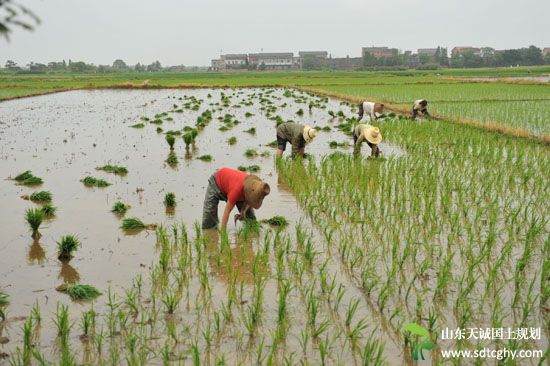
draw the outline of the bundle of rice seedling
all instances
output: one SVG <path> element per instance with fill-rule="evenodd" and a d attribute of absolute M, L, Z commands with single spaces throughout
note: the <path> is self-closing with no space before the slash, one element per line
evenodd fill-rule
<path fill-rule="evenodd" d="M 136 128 L 143 128 L 146 126 L 142 123 L 138 123 L 133 125 L 132 125 L 129 127 Z"/>
<path fill-rule="evenodd" d="M 209 162 L 213 160 L 212 156 L 210 155 L 204 155 L 197 157 L 197 159 L 207 162 Z"/>
<path fill-rule="evenodd" d="M 129 207 L 130 206 L 120 201 L 116 201 L 113 206 L 111 211 L 118 214 L 124 214 L 128 209 Z"/>
<path fill-rule="evenodd" d="M 237 138 L 234 136 L 233 136 L 228 139 L 228 143 L 229 145 L 233 145 L 237 143 Z"/>
<path fill-rule="evenodd" d="M 123 175 L 128 173 L 128 169 L 126 167 L 120 166 L 105 165 L 101 167 L 96 167 L 96 170 L 100 170 L 111 173 Z"/>
<path fill-rule="evenodd" d="M 102 179 L 100 179 L 90 176 L 88 176 L 81 180 L 81 181 L 85 186 L 90 187 L 106 187 L 112 184 Z"/>
<path fill-rule="evenodd" d="M 34 202 L 51 202 L 52 198 L 52 196 L 51 192 L 47 191 L 40 191 L 36 192 L 33 192 L 29 197 L 30 200 Z"/>
<path fill-rule="evenodd" d="M 91 300 L 96 298 L 101 295 L 101 292 L 94 287 L 90 285 L 82 284 L 65 284 L 57 287 L 56 290 L 62 292 L 66 293 L 74 300 Z"/>
<path fill-rule="evenodd" d="M 176 197 L 174 193 L 172 192 L 170 192 L 165 194 L 164 203 L 166 207 L 175 207 L 176 205 Z"/>
<path fill-rule="evenodd" d="M 176 155 L 177 154 L 172 153 L 171 152 L 166 160 L 166 163 L 170 165 L 170 166 L 174 166 L 178 164 L 178 159 Z"/>
<path fill-rule="evenodd" d="M 40 232 L 39 234 L 38 230 L 44 218 L 44 214 L 41 209 L 35 208 L 31 208 L 26 210 L 25 214 L 25 218 L 30 227 L 32 231 L 32 237 L 36 239 L 40 237 Z"/>
<path fill-rule="evenodd" d="M 19 174 L 16 177 L 12 178 L 16 181 L 21 182 L 33 176 L 32 172 L 29 170 L 28 170 L 24 172 Z"/>
<path fill-rule="evenodd" d="M 274 226 L 284 226 L 288 225 L 288 222 L 285 217 L 281 216 L 274 216 L 269 219 L 262 220 L 262 222 L 267 223 Z"/>
<path fill-rule="evenodd" d="M 152 230 L 156 228 L 158 226 L 155 224 L 145 224 L 139 219 L 135 217 L 130 217 L 132 218 L 124 218 L 120 227 L 121 229 L 130 231 L 135 230 L 141 230 L 145 229 Z"/>
<path fill-rule="evenodd" d="M 172 134 L 167 134 L 165 137 L 166 140 L 170 147 L 170 150 L 174 150 L 175 138 Z"/>
<path fill-rule="evenodd" d="M 47 203 L 42 206 L 41 210 L 46 218 L 51 218 L 51 217 L 55 216 L 56 208 L 57 207 L 55 207 L 49 203 Z"/>
<path fill-rule="evenodd" d="M 69 260 L 73 257 L 72 253 L 76 251 L 81 245 L 79 239 L 74 235 L 69 234 L 61 237 L 60 241 L 57 242 L 58 255 L 58 259 L 64 261 Z"/>
<path fill-rule="evenodd" d="M 251 158 L 256 157 L 258 154 L 256 150 L 254 149 L 247 149 L 245 152 L 245 156 Z"/>
<path fill-rule="evenodd" d="M 0 318 L 3 322 L 4 321 L 6 317 L 5 310 L 4 310 L 9 304 L 9 296 L 2 290 L 0 290 Z"/>
<path fill-rule="evenodd" d="M 248 133 L 254 135 L 256 134 L 256 130 L 253 126 L 253 128 L 251 128 L 247 130 L 246 130 L 243 132 Z"/>

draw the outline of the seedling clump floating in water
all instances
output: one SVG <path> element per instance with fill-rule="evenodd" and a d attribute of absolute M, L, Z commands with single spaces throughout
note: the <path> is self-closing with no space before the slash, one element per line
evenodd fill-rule
<path fill-rule="evenodd" d="M 166 207 L 170 207 L 172 208 L 176 206 L 176 198 L 175 193 L 171 192 L 168 193 L 167 192 L 164 198 L 164 203 Z"/>
<path fill-rule="evenodd" d="M 256 157 L 258 154 L 256 150 L 254 149 L 247 149 L 245 152 L 245 156 L 251 158 Z"/>
<path fill-rule="evenodd" d="M 123 214 L 128 210 L 129 206 L 121 201 L 116 201 L 113 206 L 111 211 L 118 214 Z"/>
<path fill-rule="evenodd" d="M 57 287 L 56 290 L 62 292 L 66 293 L 74 300 L 92 300 L 96 298 L 101 295 L 101 292 L 94 287 L 90 285 L 82 284 L 65 284 Z"/>
<path fill-rule="evenodd" d="M 211 155 L 201 155 L 203 156 L 199 156 L 197 159 L 207 162 L 209 162 L 213 160 L 213 159 Z"/>
<path fill-rule="evenodd" d="M 233 145 L 237 143 L 237 138 L 234 136 L 233 136 L 228 139 L 228 143 L 229 145 Z"/>
<path fill-rule="evenodd" d="M 120 166 L 105 165 L 101 167 L 97 167 L 96 170 L 101 170 L 107 172 L 116 174 L 123 175 L 128 173 L 128 169 L 126 167 Z"/>
<path fill-rule="evenodd" d="M 25 215 L 25 219 L 29 225 L 32 231 L 32 237 L 36 239 L 40 237 L 40 234 L 38 230 L 44 218 L 44 214 L 41 209 L 35 208 L 30 208 L 26 210 Z"/>
<path fill-rule="evenodd" d="M 123 219 L 122 223 L 120 228 L 124 230 L 130 230 L 128 231 L 134 230 L 151 229 L 155 229 L 157 225 L 155 224 L 144 224 L 140 219 L 135 217 L 130 217 L 132 218 L 127 218 Z"/>
<path fill-rule="evenodd" d="M 34 176 L 30 170 L 28 170 L 24 172 L 19 174 L 14 178 L 13 179 L 23 185 L 30 185 L 28 186 L 34 185 L 38 185 L 43 183 L 43 181 L 41 178 Z"/>
<path fill-rule="evenodd" d="M 24 199 L 39 203 L 51 202 L 52 198 L 52 196 L 51 192 L 47 191 L 36 191 L 38 192 L 34 192 L 29 196 L 23 196 Z"/>
<path fill-rule="evenodd" d="M 274 216 L 269 219 L 262 220 L 262 222 L 264 222 L 274 226 L 284 226 L 288 225 L 288 222 L 285 217 L 281 216 Z"/>
<path fill-rule="evenodd" d="M 146 126 L 142 123 L 138 123 L 133 125 L 132 125 L 129 127 L 136 128 L 143 128 Z"/>
<path fill-rule="evenodd" d="M 90 187 L 106 187 L 111 185 L 110 183 L 102 179 L 100 179 L 90 176 L 88 176 L 81 180 L 81 181 L 85 186 Z"/>

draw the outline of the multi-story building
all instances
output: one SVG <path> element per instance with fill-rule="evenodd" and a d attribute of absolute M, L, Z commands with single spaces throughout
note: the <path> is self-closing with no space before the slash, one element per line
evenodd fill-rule
<path fill-rule="evenodd" d="M 294 55 L 293 53 L 288 52 L 286 53 L 253 53 L 248 55 L 248 59 L 249 65 L 259 69 L 274 70 L 291 69 L 295 68 Z"/>
<path fill-rule="evenodd" d="M 451 55 L 454 57 L 462 56 L 465 53 L 473 53 L 474 55 L 481 56 L 481 50 L 482 49 L 469 46 L 463 46 L 459 47 L 454 47 L 451 52 Z"/>
<path fill-rule="evenodd" d="M 417 51 L 418 55 L 423 55 L 431 57 L 435 57 L 438 50 L 437 48 L 419 48 Z"/>
<path fill-rule="evenodd" d="M 364 57 L 367 53 L 372 55 L 377 58 L 384 57 L 389 57 L 398 55 L 398 49 L 394 48 L 384 47 L 363 47 L 362 49 L 361 56 Z"/>

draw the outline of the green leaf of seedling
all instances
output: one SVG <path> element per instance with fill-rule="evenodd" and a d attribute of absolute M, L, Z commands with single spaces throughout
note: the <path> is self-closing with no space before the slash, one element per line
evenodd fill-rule
<path fill-rule="evenodd" d="M 408 331 L 414 334 L 430 339 L 430 335 L 428 331 L 424 328 L 415 323 L 409 323 L 402 327 L 403 331 Z"/>
<path fill-rule="evenodd" d="M 421 360 L 425 360 L 425 358 L 423 354 L 423 350 L 431 350 L 436 347 L 436 344 L 431 342 L 421 342 L 415 349 L 413 354 L 413 358 L 416 362 L 418 359 L 418 354 L 420 354 Z"/>

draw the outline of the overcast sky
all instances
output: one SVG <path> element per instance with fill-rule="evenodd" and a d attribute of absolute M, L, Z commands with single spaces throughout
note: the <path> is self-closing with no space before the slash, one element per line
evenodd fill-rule
<path fill-rule="evenodd" d="M 129 64 L 148 63 L 158 60 L 164 65 L 209 65 L 211 59 L 222 53 L 276 52 L 307 50 L 326 50 L 335 57 L 358 57 L 362 46 L 389 46 L 404 50 L 413 50 L 441 45 L 450 49 L 455 46 L 490 46 L 498 49 L 524 47 L 533 44 L 539 47 L 550 47 L 550 0 L 385 0 L 381 1 L 349 0 L 159 0 L 152 1 L 127 0 L 16 0 L 32 9 L 43 21 L 33 33 L 15 29 L 10 42 L 0 38 L 0 65 L 10 58 L 22 65 L 31 61 L 44 63 L 55 60 L 80 60 L 97 64 L 112 64 L 114 59 L 121 58 Z"/>

